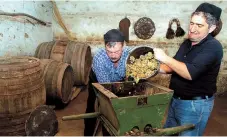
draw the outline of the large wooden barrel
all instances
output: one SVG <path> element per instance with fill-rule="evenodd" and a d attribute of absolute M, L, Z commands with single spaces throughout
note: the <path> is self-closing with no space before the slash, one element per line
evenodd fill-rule
<path fill-rule="evenodd" d="M 56 42 L 55 41 L 52 41 L 48 42 L 44 42 L 38 45 L 38 47 L 36 49 L 34 57 L 41 59 L 49 59 L 50 57 L 53 46 L 53 44 L 54 46 Z"/>
<path fill-rule="evenodd" d="M 67 104 L 70 100 L 72 96 L 72 89 L 74 81 L 74 75 L 72 67 L 68 64 L 66 63 L 60 62 L 50 59 L 41 59 L 41 65 L 43 69 L 44 73 L 46 89 L 47 104 L 49 104 L 58 105 L 55 103 L 60 102 L 64 104 Z"/>
<path fill-rule="evenodd" d="M 74 72 L 75 80 L 75 85 L 87 85 L 88 83 L 90 71 L 91 70 L 92 60 L 91 50 L 90 46 L 84 43 L 72 41 L 69 41 L 66 48 L 63 60 L 65 62 L 71 64 L 72 67 Z"/>
<path fill-rule="evenodd" d="M 55 43 L 51 51 L 50 58 L 51 59 L 58 61 L 64 62 L 63 61 L 63 59 L 65 51 L 67 44 L 68 41 L 55 41 Z"/>
<path fill-rule="evenodd" d="M 2 136 L 11 135 L 9 136 L 21 135 L 25 135 L 25 122 L 29 115 L 37 106 L 45 104 L 46 98 L 46 92 L 45 88 L 44 79 L 39 59 L 31 57 L 12 57 L 8 58 L 0 58 L 0 135 Z"/>

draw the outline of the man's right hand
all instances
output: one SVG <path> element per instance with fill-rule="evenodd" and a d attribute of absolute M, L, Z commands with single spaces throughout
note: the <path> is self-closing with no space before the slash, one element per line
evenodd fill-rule
<path fill-rule="evenodd" d="M 168 56 L 166 54 L 162 49 L 158 48 L 155 48 L 153 49 L 154 53 L 154 57 L 158 60 L 164 63 L 165 63 L 166 60 Z"/>

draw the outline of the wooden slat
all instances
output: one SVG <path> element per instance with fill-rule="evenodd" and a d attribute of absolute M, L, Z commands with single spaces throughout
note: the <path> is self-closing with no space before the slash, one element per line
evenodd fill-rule
<path fill-rule="evenodd" d="M 73 89 L 73 93 L 71 99 L 71 100 L 75 99 L 78 95 L 85 87 L 86 86 L 77 86 L 73 87 L 72 91 Z"/>

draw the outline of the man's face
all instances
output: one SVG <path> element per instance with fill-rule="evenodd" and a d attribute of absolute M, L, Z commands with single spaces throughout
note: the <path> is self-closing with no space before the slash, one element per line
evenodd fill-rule
<path fill-rule="evenodd" d="M 208 25 L 206 22 L 205 18 L 203 16 L 199 15 L 193 15 L 191 18 L 190 24 L 189 27 L 188 38 L 193 42 L 198 43 L 207 36 L 209 32 Z"/>
<path fill-rule="evenodd" d="M 107 43 L 106 47 L 105 45 L 106 52 L 109 57 L 113 63 L 115 63 L 120 60 L 122 53 L 123 49 L 123 45 L 122 42 L 115 42 L 115 44 L 116 45 L 112 46 L 107 45 L 110 43 Z"/>

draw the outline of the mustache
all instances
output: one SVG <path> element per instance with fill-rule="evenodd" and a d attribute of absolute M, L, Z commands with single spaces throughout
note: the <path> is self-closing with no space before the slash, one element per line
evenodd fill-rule
<path fill-rule="evenodd" d="M 109 58 L 113 60 L 118 59 L 116 58 Z"/>

